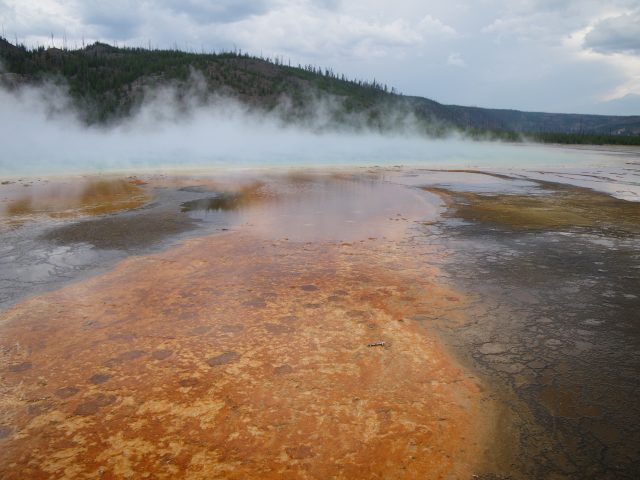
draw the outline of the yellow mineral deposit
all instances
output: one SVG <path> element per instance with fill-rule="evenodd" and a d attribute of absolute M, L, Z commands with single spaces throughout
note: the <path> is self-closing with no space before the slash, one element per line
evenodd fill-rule
<path fill-rule="evenodd" d="M 9 190 L 8 196 L 4 201 L 4 210 L 5 220 L 14 223 L 37 218 L 43 216 L 54 218 L 69 218 L 87 215 L 96 215 L 115 212 L 139 207 L 149 200 L 149 194 L 142 189 L 140 181 L 136 179 L 110 178 L 90 178 L 79 181 L 59 180 L 52 180 L 42 183 L 18 184 L 11 189 L 5 188 L 4 191 Z"/>

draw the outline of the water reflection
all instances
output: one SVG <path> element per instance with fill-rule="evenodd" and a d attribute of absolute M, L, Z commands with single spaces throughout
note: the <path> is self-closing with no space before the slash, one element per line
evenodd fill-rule
<path fill-rule="evenodd" d="M 219 211 L 236 210 L 239 208 L 240 198 L 239 194 L 220 194 L 217 196 L 212 198 L 208 198 L 189 201 L 181 204 L 181 212 L 203 211 L 207 212 L 214 211 Z"/>
<path fill-rule="evenodd" d="M 53 218 L 65 218 L 86 215 L 97 215 L 135 208 L 141 205 L 149 199 L 148 194 L 141 187 L 142 182 L 137 179 L 107 178 L 88 178 L 80 181 L 74 180 L 55 180 L 33 181 L 6 185 L 3 191 L 6 199 L 3 216 L 14 221 L 21 221 L 31 218 L 43 216 Z"/>
<path fill-rule="evenodd" d="M 295 241 L 356 241 L 371 238 L 399 238 L 410 221 L 418 218 L 431 219 L 438 213 L 440 202 L 435 196 L 380 180 L 344 175 L 309 175 L 295 172 L 287 176 L 271 178 L 268 183 L 254 184 L 234 192 L 224 192 L 215 196 L 186 202 L 181 205 L 181 210 L 194 218 L 206 221 L 215 218 L 215 214 L 226 214 L 238 224 L 250 227 L 253 232 L 263 237 L 276 239 L 285 238 Z"/>
<path fill-rule="evenodd" d="M 202 217 L 201 213 L 228 211 L 236 211 L 266 199 L 266 195 L 262 192 L 263 182 L 254 182 L 246 186 L 239 188 L 238 191 L 220 192 L 213 197 L 201 198 L 181 203 L 181 212 L 193 212 L 193 216 Z M 196 187 L 184 187 L 182 191 L 198 191 Z M 207 191 L 202 189 L 199 191 Z"/>

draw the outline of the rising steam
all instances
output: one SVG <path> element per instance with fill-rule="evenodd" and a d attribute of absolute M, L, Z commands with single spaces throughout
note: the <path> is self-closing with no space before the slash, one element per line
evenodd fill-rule
<path fill-rule="evenodd" d="M 335 125 L 334 118 L 341 107 L 339 98 L 317 97 L 308 103 L 312 112 L 296 122 L 291 121 L 292 111 L 285 98 L 272 112 L 257 111 L 232 99 L 206 93 L 195 75 L 188 84 L 160 87 L 147 91 L 140 106 L 127 118 L 105 126 L 87 126 L 71 100 L 65 86 L 53 83 L 0 89 L 0 176 L 18 176 L 125 170 L 191 168 L 223 168 L 227 169 L 286 166 L 421 165 L 427 167 L 486 167 L 512 164 L 522 150 L 521 146 L 484 142 L 471 142 L 453 134 L 445 139 L 430 139 L 420 133 L 410 117 L 389 111 L 384 122 L 397 127 L 384 134 L 367 128 L 364 120 L 354 115 Z M 571 162 L 557 151 L 551 159 L 549 149 L 528 151 L 528 164 Z"/>

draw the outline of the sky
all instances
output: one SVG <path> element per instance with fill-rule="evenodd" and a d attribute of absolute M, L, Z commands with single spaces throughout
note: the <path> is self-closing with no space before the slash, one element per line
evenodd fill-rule
<path fill-rule="evenodd" d="M 427 97 L 442 103 L 535 111 L 640 115 L 640 0 L 403 0 L 219 0 L 215 1 L 199 0 L 0 0 L 0 23 L 4 37 L 31 47 L 41 45 L 73 48 L 99 41 L 120 45 L 210 51 L 237 49 L 257 55 L 277 56 L 294 64 L 315 64 L 355 78 L 377 80 L 406 94 Z"/>

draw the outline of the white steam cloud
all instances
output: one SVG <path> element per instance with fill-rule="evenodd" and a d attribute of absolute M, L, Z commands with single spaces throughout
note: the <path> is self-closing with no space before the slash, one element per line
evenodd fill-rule
<path fill-rule="evenodd" d="M 169 87 L 148 92 L 141 107 L 126 119 L 107 126 L 87 126 L 81 120 L 63 86 L 50 85 L 0 89 L 0 177 L 13 177 L 129 170 L 198 168 L 229 169 L 272 167 L 406 165 L 418 165 L 429 168 L 448 167 L 490 167 L 552 164 L 575 163 L 570 154 L 542 148 L 528 148 L 524 159 L 522 146 L 485 142 L 472 142 L 453 136 L 443 140 L 428 139 L 411 129 L 411 119 L 391 118 L 391 122 L 405 122 L 398 131 L 405 133 L 383 134 L 369 130 L 341 131 L 324 129 L 328 115 L 335 107 L 328 99 L 314 101 L 315 115 L 303 125 L 296 127 L 281 120 L 287 109 L 286 101 L 274 114 L 259 113 L 235 101 L 219 97 L 203 101 L 196 85 L 193 91 Z"/>

